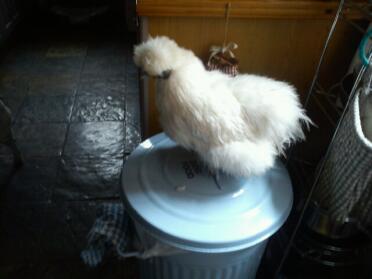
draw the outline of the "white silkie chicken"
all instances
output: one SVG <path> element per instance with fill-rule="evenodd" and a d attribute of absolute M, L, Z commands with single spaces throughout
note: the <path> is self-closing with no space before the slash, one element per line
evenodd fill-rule
<path fill-rule="evenodd" d="M 156 103 L 160 116 L 160 122 L 166 134 L 176 142 L 185 148 L 196 152 L 212 171 L 220 170 L 230 175 L 247 177 L 261 174 L 273 166 L 276 156 L 284 151 L 285 146 L 298 139 L 304 139 L 301 123 L 310 124 L 310 120 L 304 113 L 294 88 L 288 84 L 265 77 L 245 74 L 231 77 L 218 71 L 207 71 L 202 62 L 193 52 L 177 45 L 175 41 L 163 36 L 150 39 L 134 48 L 134 61 L 146 74 L 158 78 L 158 87 L 156 95 Z"/>

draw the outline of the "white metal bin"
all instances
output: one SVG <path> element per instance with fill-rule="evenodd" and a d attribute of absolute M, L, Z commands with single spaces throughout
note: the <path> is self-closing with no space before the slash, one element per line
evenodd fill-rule
<path fill-rule="evenodd" d="M 199 161 L 196 154 L 183 149 L 163 134 L 158 134 L 142 143 L 128 158 L 123 171 L 122 186 L 124 202 L 129 213 L 136 224 L 137 232 L 145 247 L 153 251 L 157 251 L 156 247 L 168 247 L 169 249 L 159 249 L 158 255 L 141 261 L 141 279 L 241 279 L 254 278 L 268 239 L 273 234 L 282 226 L 288 216 L 292 206 L 292 191 L 290 179 L 284 166 L 278 161 L 274 167 L 263 175 L 244 179 L 220 174 L 216 177 L 208 172 Z"/>

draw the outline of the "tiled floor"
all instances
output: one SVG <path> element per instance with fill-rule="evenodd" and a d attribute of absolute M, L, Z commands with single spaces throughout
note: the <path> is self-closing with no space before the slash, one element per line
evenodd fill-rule
<path fill-rule="evenodd" d="M 8 176 L 12 159 L 9 150 L 0 145 L 0 278 L 109 278 L 136 278 L 136 262 L 111 259 L 98 268 L 92 270 L 84 266 L 79 258 L 79 253 L 86 243 L 86 235 L 93 223 L 97 206 L 106 201 L 119 202 L 119 179 L 124 160 L 140 140 L 138 81 L 137 71 L 130 58 L 135 36 L 102 28 L 98 31 L 86 26 L 82 28 L 63 30 L 20 30 L 18 37 L 0 57 L 0 96 L 12 110 L 14 135 L 24 157 L 24 165 L 10 180 Z"/>

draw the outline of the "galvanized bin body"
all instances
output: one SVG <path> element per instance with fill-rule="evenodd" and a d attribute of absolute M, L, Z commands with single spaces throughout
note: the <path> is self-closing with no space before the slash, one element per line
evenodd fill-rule
<path fill-rule="evenodd" d="M 123 170 L 122 181 L 123 198 L 127 209 L 135 223 L 138 235 L 145 248 L 155 252 L 153 257 L 141 261 L 141 279 L 197 279 L 220 278 L 233 279 L 254 278 L 268 239 L 273 234 L 280 228 L 288 216 L 292 205 L 292 191 L 290 179 L 283 165 L 279 162 L 265 174 L 247 179 L 228 176 L 221 174 L 217 176 L 210 174 L 194 153 L 184 150 L 162 133 L 143 142 L 129 157 Z M 159 253 L 151 248 L 160 246 L 167 249 L 159 249 Z"/>
<path fill-rule="evenodd" d="M 227 279 L 240 279 L 255 278 L 257 269 L 266 246 L 267 240 L 248 248 L 234 252 L 224 253 L 204 253 L 188 252 L 184 254 L 175 255 L 163 257 L 156 257 L 145 260 L 141 260 L 140 264 L 141 278 L 144 279 Z"/>

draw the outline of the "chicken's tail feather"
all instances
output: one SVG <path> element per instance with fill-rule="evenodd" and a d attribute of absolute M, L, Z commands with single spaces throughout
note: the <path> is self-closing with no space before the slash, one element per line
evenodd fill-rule
<path fill-rule="evenodd" d="M 284 155 L 285 149 L 295 142 L 305 140 L 306 136 L 304 130 L 309 131 L 311 126 L 316 126 L 313 122 L 306 114 L 304 110 L 299 111 L 298 119 L 291 125 L 286 125 L 284 129 L 273 129 L 275 136 L 273 137 L 274 143 L 279 154 Z M 276 126 L 280 125 L 278 122 Z M 279 131 L 281 133 L 276 133 Z"/>

